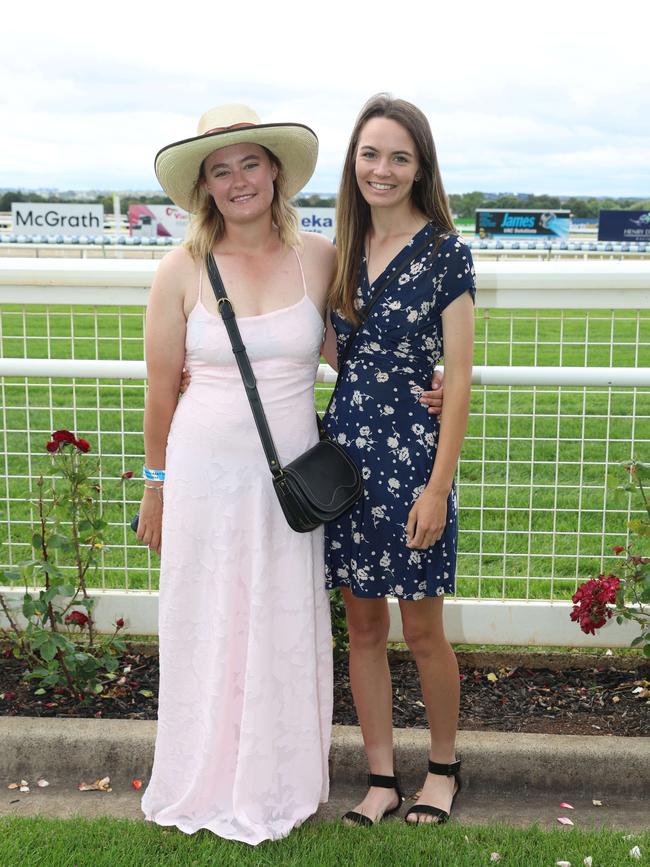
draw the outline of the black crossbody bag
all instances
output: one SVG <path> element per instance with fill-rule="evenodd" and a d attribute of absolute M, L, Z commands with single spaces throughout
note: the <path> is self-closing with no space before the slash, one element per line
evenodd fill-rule
<path fill-rule="evenodd" d="M 322 524 L 335 520 L 355 503 L 361 495 L 363 486 L 359 469 L 345 450 L 337 443 L 329 439 L 320 419 L 316 413 L 320 438 L 318 443 L 283 467 L 279 460 L 258 391 L 254 374 L 240 334 L 233 309 L 226 292 L 213 255 L 209 254 L 206 260 L 207 270 L 221 316 L 230 340 L 273 480 L 274 488 L 289 527 L 298 532 L 310 532 Z M 339 361 L 337 384 L 350 353 L 353 342 L 377 301 L 399 272 L 393 272 L 378 288 L 360 315 L 360 322 L 350 336 L 346 348 Z M 412 255 L 409 264 L 417 258 L 430 242 L 428 237 Z"/>

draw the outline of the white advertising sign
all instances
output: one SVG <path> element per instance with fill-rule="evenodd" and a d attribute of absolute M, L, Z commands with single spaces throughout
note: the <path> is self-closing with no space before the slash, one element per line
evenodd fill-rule
<path fill-rule="evenodd" d="M 297 210 L 299 218 L 299 229 L 302 231 L 309 231 L 323 234 L 331 240 L 335 237 L 335 208 L 317 207 L 312 208 L 304 207 L 298 207 Z"/>
<path fill-rule="evenodd" d="M 14 234 L 27 236 L 69 234 L 104 235 L 104 206 L 97 204 L 68 204 L 19 202 L 21 203 L 12 203 L 12 225 Z"/>

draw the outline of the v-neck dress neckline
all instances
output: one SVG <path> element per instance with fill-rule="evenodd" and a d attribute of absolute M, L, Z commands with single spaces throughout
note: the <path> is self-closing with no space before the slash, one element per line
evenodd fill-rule
<path fill-rule="evenodd" d="M 413 235 L 407 244 L 403 246 L 371 283 L 368 270 L 368 253 L 364 251 L 362 259 L 362 272 L 363 284 L 362 289 L 368 290 L 372 290 L 376 284 L 391 272 L 398 268 L 406 256 L 411 254 L 414 245 L 425 239 L 428 230 L 430 234 L 433 234 L 433 228 L 431 223 L 427 222 L 415 235 Z"/>

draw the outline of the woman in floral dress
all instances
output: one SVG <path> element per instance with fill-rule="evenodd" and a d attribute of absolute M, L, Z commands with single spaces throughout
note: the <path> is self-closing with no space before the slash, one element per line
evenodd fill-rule
<path fill-rule="evenodd" d="M 407 814 L 407 822 L 445 822 L 460 784 L 454 747 L 459 705 L 459 677 L 455 655 L 444 634 L 442 614 L 444 595 L 455 590 L 457 503 L 453 480 L 468 418 L 472 360 L 474 275 L 470 249 L 457 238 L 442 182 L 427 118 L 412 104 L 379 94 L 364 106 L 353 131 L 343 171 L 337 211 L 337 271 L 331 299 L 333 333 L 340 359 L 363 310 L 378 288 L 392 278 L 355 336 L 325 420 L 329 433 L 349 451 L 361 469 L 365 485 L 364 496 L 348 513 L 328 527 L 326 539 L 326 574 L 329 587 L 341 587 L 345 601 L 350 635 L 350 678 L 370 769 L 368 794 L 345 818 L 349 823 L 372 824 L 400 807 L 402 800 L 393 765 L 391 682 L 386 652 L 389 623 L 387 596 L 399 599 L 404 637 L 416 660 L 431 733 L 430 767 L 418 802 Z M 429 413 L 424 392 L 443 353 L 445 365 L 445 401 L 441 418 Z"/>

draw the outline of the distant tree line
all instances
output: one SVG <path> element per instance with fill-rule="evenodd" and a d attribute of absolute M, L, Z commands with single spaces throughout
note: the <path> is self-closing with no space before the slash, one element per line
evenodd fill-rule
<path fill-rule="evenodd" d="M 478 191 L 468 193 L 449 195 L 450 206 L 454 214 L 461 218 L 473 219 L 476 208 L 533 209 L 563 209 L 570 210 L 574 217 L 598 217 L 599 210 L 606 209 L 650 210 L 650 199 L 642 199 L 630 197 L 609 198 L 537 195 L 522 195 L 506 194 L 494 196 Z"/>
<path fill-rule="evenodd" d="M 0 212 L 10 211 L 12 202 L 40 202 L 62 204 L 69 203 L 80 204 L 84 203 L 93 204 L 102 204 L 106 212 L 113 212 L 113 194 L 107 194 L 80 198 L 76 192 L 61 192 L 57 194 L 42 194 L 26 191 L 7 191 L 0 194 Z M 119 193 L 121 209 L 124 213 L 130 204 L 173 204 L 170 198 L 162 194 L 156 195 L 145 195 L 137 196 Z"/>
<path fill-rule="evenodd" d="M 576 217 L 597 217 L 600 209 L 650 210 L 650 199 L 627 197 L 610 198 L 513 194 L 493 195 L 478 191 L 460 194 L 450 194 L 449 199 L 452 212 L 461 219 L 473 219 L 476 208 L 567 209 Z M 0 194 L 0 212 L 10 211 L 12 202 L 30 201 L 60 203 L 76 203 L 85 202 L 103 205 L 106 212 L 111 212 L 113 207 L 112 194 L 82 197 L 73 192 L 62 192 L 55 194 L 42 194 L 26 191 L 7 191 Z M 138 196 L 120 193 L 121 208 L 124 213 L 130 204 L 173 204 L 170 198 L 162 194 L 151 194 Z M 334 207 L 337 198 L 333 195 L 312 195 L 298 195 L 293 202 L 299 207 Z"/>

